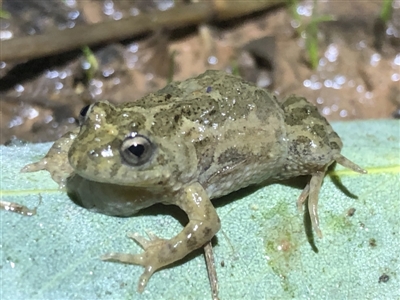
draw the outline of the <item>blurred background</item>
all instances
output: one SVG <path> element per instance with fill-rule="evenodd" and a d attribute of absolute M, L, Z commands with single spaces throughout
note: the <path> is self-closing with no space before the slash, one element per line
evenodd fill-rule
<path fill-rule="evenodd" d="M 0 144 L 9 144 L 19 140 L 34 142 L 53 141 L 76 126 L 76 119 L 82 107 L 92 102 L 106 99 L 114 103 L 130 102 L 165 86 L 170 81 L 181 80 L 198 75 L 208 69 L 218 69 L 235 74 L 275 93 L 282 99 L 291 94 L 304 96 L 316 105 L 321 113 L 329 120 L 352 120 L 357 119 L 400 118 L 400 1 L 298 1 L 294 0 L 278 1 L 236 1 L 224 0 L 206 1 L 162 0 L 158 1 L 112 0 L 2 0 L 0 15 L 0 127 Z"/>

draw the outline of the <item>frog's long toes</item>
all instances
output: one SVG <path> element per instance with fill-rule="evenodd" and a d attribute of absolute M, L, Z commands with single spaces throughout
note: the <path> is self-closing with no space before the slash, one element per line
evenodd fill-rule
<path fill-rule="evenodd" d="M 147 239 L 137 233 L 128 233 L 127 236 L 131 239 L 135 241 L 137 243 L 145 250 L 151 246 L 152 246 L 161 242 L 161 244 L 164 240 L 158 237 L 158 236 L 151 232 L 147 232 L 147 234 L 149 237 L 149 239 Z"/>
<path fill-rule="evenodd" d="M 149 267 L 145 267 L 145 270 L 141 276 L 140 276 L 138 285 L 138 289 L 137 289 L 139 293 L 142 293 L 144 290 L 150 278 L 154 272 L 155 271 L 153 267 L 151 266 L 147 266 Z"/>
<path fill-rule="evenodd" d="M 112 252 L 103 255 L 100 257 L 103 261 L 107 261 L 124 263 L 129 264 L 142 265 L 141 256 L 130 254 L 124 253 L 120 253 Z"/>
<path fill-rule="evenodd" d="M 157 236 L 157 235 L 150 231 L 146 231 L 146 233 L 152 242 L 153 241 L 157 241 L 162 239 Z"/>
<path fill-rule="evenodd" d="M 127 234 L 128 238 L 129 238 L 133 240 L 138 244 L 144 249 L 147 249 L 151 244 L 151 240 L 148 240 L 142 236 L 137 233 L 129 233 Z"/>
<path fill-rule="evenodd" d="M 359 166 L 342 155 L 340 154 L 338 154 L 333 157 L 334 158 L 336 162 L 345 167 L 361 174 L 367 174 L 368 172 L 364 169 Z"/>
<path fill-rule="evenodd" d="M 308 183 L 303 190 L 300 195 L 297 201 L 297 206 L 298 210 L 300 213 L 303 212 L 303 204 L 306 200 L 309 195 L 310 187 L 310 183 Z"/>
<path fill-rule="evenodd" d="M 45 164 L 41 161 L 25 165 L 25 166 L 19 171 L 23 173 L 34 172 L 45 169 Z"/>

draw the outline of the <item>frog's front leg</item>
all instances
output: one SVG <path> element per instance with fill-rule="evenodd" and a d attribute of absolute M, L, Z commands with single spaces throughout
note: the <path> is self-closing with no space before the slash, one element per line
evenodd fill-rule
<path fill-rule="evenodd" d="M 220 228 L 220 220 L 203 187 L 197 182 L 186 187 L 174 204 L 177 205 L 188 214 L 189 222 L 181 232 L 173 238 L 168 240 L 158 238 L 154 235 L 150 236 L 150 240 L 147 240 L 142 237 L 135 234 L 130 236 L 140 244 L 145 251 L 140 254 L 110 253 L 102 256 L 102 260 L 113 261 L 144 266 L 145 270 L 139 279 L 138 291 L 142 293 L 151 276 L 155 271 L 163 267 L 181 259 L 196 249 L 201 247 L 210 240 Z"/>
<path fill-rule="evenodd" d="M 21 172 L 34 172 L 42 170 L 46 170 L 50 173 L 53 180 L 59 184 L 60 188 L 64 188 L 66 180 L 73 172 L 73 169 L 68 160 L 68 152 L 71 145 L 73 141 L 76 137 L 79 131 L 79 127 L 74 130 L 65 134 L 58 140 L 54 143 L 46 155 L 40 161 L 26 165 L 21 170 Z"/>

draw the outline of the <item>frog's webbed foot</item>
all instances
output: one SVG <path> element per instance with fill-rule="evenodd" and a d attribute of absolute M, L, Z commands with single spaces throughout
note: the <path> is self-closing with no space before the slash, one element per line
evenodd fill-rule
<path fill-rule="evenodd" d="M 186 212 L 189 218 L 189 222 L 179 234 L 169 240 L 159 238 L 153 234 L 149 233 L 149 240 L 137 234 L 133 234 L 127 235 L 132 239 L 138 243 L 145 251 L 138 254 L 114 253 L 114 252 L 106 254 L 101 257 L 101 260 L 118 262 L 143 266 L 145 270 L 140 277 L 137 291 L 142 292 L 153 273 L 159 269 L 181 259 L 196 249 L 201 247 L 210 240 L 220 228 L 220 222 L 215 210 L 202 186 L 196 182 L 183 190 L 179 198 L 170 202 L 177 205 Z"/>
<path fill-rule="evenodd" d="M 302 205 L 309 196 L 308 207 L 311 220 L 312 226 L 318 237 L 322 238 L 322 233 L 319 227 L 318 206 L 318 197 L 321 186 L 328 166 L 322 170 L 318 171 L 313 174 L 309 183 L 305 187 L 299 197 L 297 201 L 297 206 L 300 211 L 302 210 Z M 345 167 L 362 174 L 366 174 L 368 172 L 363 169 L 356 164 L 349 160 L 345 157 L 340 154 L 338 154 L 332 157 L 335 161 Z"/>
<path fill-rule="evenodd" d="M 50 173 L 53 180 L 59 184 L 60 188 L 64 188 L 66 179 L 73 173 L 73 169 L 69 163 L 68 158 L 68 151 L 79 129 L 79 127 L 73 131 L 66 134 L 54 143 L 44 158 L 37 162 L 29 164 L 25 166 L 21 169 L 21 172 L 34 172 L 42 170 L 46 170 Z"/>

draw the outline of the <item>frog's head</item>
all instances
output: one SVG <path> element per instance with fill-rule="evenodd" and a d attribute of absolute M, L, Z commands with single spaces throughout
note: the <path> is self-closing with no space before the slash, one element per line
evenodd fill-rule
<path fill-rule="evenodd" d="M 190 156 L 195 151 L 190 151 L 191 143 L 187 144 L 183 142 L 179 135 L 171 133 L 167 136 L 161 136 L 154 129 L 155 120 L 150 106 L 146 108 L 133 103 L 127 104 L 117 107 L 105 101 L 95 103 L 81 110 L 80 123 L 81 129 L 71 146 L 68 155 L 70 164 L 79 176 L 94 181 L 129 186 L 162 188 L 169 187 L 179 189 L 178 185 L 191 180 L 196 169 L 195 165 L 191 165 L 197 160 Z"/>
<path fill-rule="evenodd" d="M 331 164 L 340 154 L 342 143 L 339 137 L 324 117 L 320 115 L 316 107 L 310 103 L 305 98 L 294 96 L 290 96 L 285 100 L 281 106 L 284 112 L 285 121 L 288 141 L 288 156 L 287 163 L 285 167 L 289 170 L 304 170 L 306 174 L 313 170 L 320 170 Z"/>

